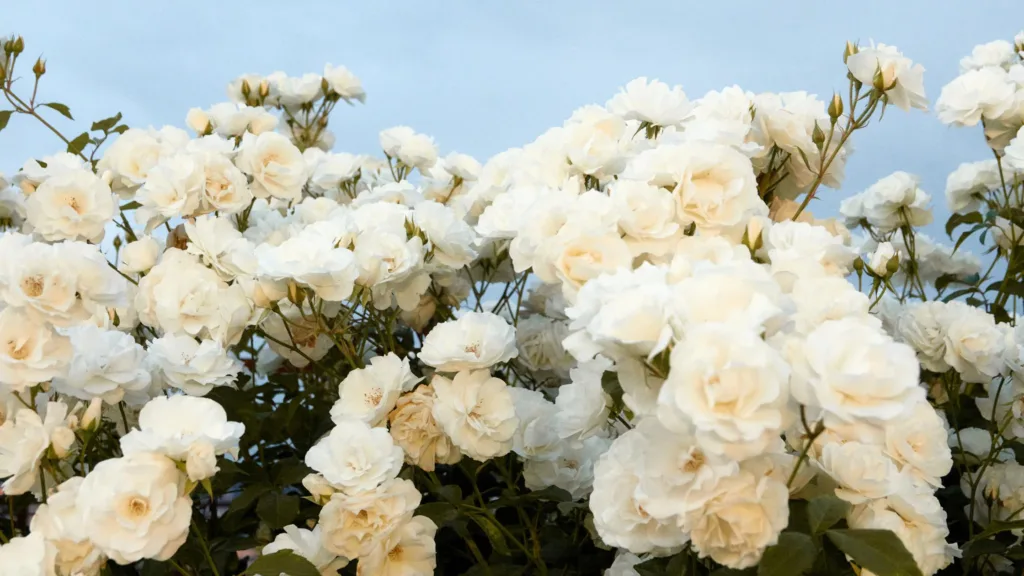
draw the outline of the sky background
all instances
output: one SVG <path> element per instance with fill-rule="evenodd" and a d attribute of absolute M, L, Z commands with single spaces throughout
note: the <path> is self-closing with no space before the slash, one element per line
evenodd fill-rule
<path fill-rule="evenodd" d="M 188 0 L 171 2 L 35 0 L 6 3 L 1 34 L 22 34 L 26 42 L 24 77 L 37 54 L 48 60 L 39 101 L 60 101 L 71 107 L 76 123 L 49 111 L 53 122 L 70 137 L 87 128 L 90 122 L 120 111 L 130 126 L 184 125 L 186 110 L 225 101 L 225 84 L 242 73 L 322 73 L 324 63 L 345 65 L 361 78 L 369 96 L 364 106 L 336 108 L 330 125 L 337 136 L 336 151 L 377 153 L 377 133 L 400 123 L 434 136 L 443 154 L 455 150 L 484 160 L 497 152 L 527 143 L 551 126 L 560 124 L 580 105 L 604 102 L 633 77 L 646 76 L 681 85 L 691 99 L 733 83 L 753 92 L 807 90 L 826 100 L 835 89 L 845 90 L 845 69 L 841 57 L 846 39 L 893 44 L 926 68 L 925 83 L 930 102 L 958 72 L 958 60 L 979 43 L 1013 37 L 1023 26 L 1019 0 L 716 1 L 569 1 L 299 2 L 285 10 L 285 2 Z M 896 169 L 918 174 L 935 200 L 936 220 L 943 223 L 947 214 L 943 194 L 946 175 L 962 162 L 988 158 L 979 129 L 958 129 L 942 126 L 931 112 L 888 110 L 883 121 L 856 134 L 844 188 L 811 205 L 818 216 L 834 215 L 840 198 L 857 192 Z M 29 117 L 14 117 L 0 136 L 0 169 L 11 175 L 24 161 L 62 150 L 59 140 Z"/>

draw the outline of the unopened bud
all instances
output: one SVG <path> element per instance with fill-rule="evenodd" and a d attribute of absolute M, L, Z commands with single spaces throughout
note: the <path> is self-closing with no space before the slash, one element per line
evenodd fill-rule
<path fill-rule="evenodd" d="M 859 274 L 861 274 L 864 268 L 864 261 L 859 257 L 853 261 L 853 267 L 855 271 Z"/>
<path fill-rule="evenodd" d="M 81 428 L 88 431 L 94 431 L 98 428 L 101 421 L 102 401 L 100 398 L 93 398 L 82 416 L 80 424 Z"/>
<path fill-rule="evenodd" d="M 59 426 L 50 434 L 50 447 L 57 459 L 61 459 L 67 456 L 70 448 L 75 441 L 75 436 L 73 431 L 66 426 Z"/>
<path fill-rule="evenodd" d="M 294 282 L 290 281 L 287 288 L 288 298 L 294 305 L 301 306 L 303 298 L 303 293 L 298 285 Z"/>
<path fill-rule="evenodd" d="M 270 86 L 268 80 L 262 80 L 259 85 L 258 90 L 258 94 L 260 98 L 265 98 L 269 96 L 270 90 Z"/>
<path fill-rule="evenodd" d="M 859 49 L 857 45 L 847 40 L 844 51 L 843 58 L 845 64 L 850 56 L 859 52 Z"/>
<path fill-rule="evenodd" d="M 46 68 L 45 61 L 40 56 L 37 60 L 32 69 L 36 77 L 39 77 L 46 73 Z"/>
<path fill-rule="evenodd" d="M 242 95 L 247 98 L 251 92 L 251 88 L 247 79 L 243 79 L 241 83 L 241 87 L 240 87 Z"/>
<path fill-rule="evenodd" d="M 872 83 L 874 89 L 880 92 L 884 92 L 886 89 L 886 87 L 884 75 L 880 67 L 876 71 L 873 77 Z"/>
<path fill-rule="evenodd" d="M 115 236 L 113 240 L 113 243 L 115 250 L 119 250 L 123 242 L 122 241 L 120 236 Z"/>
<path fill-rule="evenodd" d="M 326 128 L 328 124 L 328 118 L 325 116 L 323 116 L 319 118 L 318 123 L 321 128 Z"/>
<path fill-rule="evenodd" d="M 812 131 L 812 141 L 820 152 L 822 148 L 825 140 L 825 134 L 816 122 Z"/>
<path fill-rule="evenodd" d="M 13 52 L 14 46 L 14 39 L 8 39 L 3 42 L 3 50 L 5 54 L 9 55 Z"/>
<path fill-rule="evenodd" d="M 834 93 L 831 101 L 828 107 L 828 114 L 833 125 L 837 122 L 837 119 L 844 113 L 844 106 L 842 98 L 840 97 L 838 93 Z"/>
<path fill-rule="evenodd" d="M 13 41 L 12 51 L 15 55 L 20 54 L 24 49 L 24 42 L 23 37 L 19 36 Z"/>
<path fill-rule="evenodd" d="M 326 78 L 322 78 L 321 84 L 321 88 L 322 92 L 326 95 L 330 93 L 331 92 L 330 85 Z"/>
<path fill-rule="evenodd" d="M 889 259 L 886 265 L 886 270 L 889 275 L 895 274 L 899 269 L 900 262 L 898 253 Z"/>

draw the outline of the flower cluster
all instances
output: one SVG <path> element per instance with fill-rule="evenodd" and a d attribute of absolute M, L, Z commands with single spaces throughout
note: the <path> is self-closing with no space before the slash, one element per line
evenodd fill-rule
<path fill-rule="evenodd" d="M 228 84 L 229 102 L 189 110 L 182 128 L 127 128 L 117 116 L 101 121 L 63 152 L 30 162 L 0 186 L 0 470 L 12 530 L 1 521 L 0 573 L 95 576 L 111 562 L 146 573 L 164 561 L 183 573 L 418 575 L 503 567 L 527 573 L 634 574 L 762 567 L 774 573 L 815 574 L 855 567 L 858 574 L 934 574 L 953 563 L 989 572 L 1013 566 L 1024 498 L 1024 471 L 1014 456 L 1024 432 L 1024 332 L 1015 327 L 1017 299 L 1024 297 L 1024 38 L 977 47 L 935 105 L 942 122 L 968 126 L 982 122 L 995 159 L 961 165 L 948 177 L 949 233 L 969 225 L 951 247 L 920 233 L 936 216 L 917 176 L 898 171 L 842 201 L 839 218 L 816 218 L 808 209 L 815 198 L 841 188 L 854 134 L 891 106 L 924 110 L 923 67 L 885 44 L 845 47 L 848 94 L 824 100 L 805 92 L 755 94 L 733 86 L 692 99 L 681 87 L 638 77 L 602 105 L 586 105 L 532 142 L 479 162 L 403 125 L 383 130 L 378 155 L 335 152 L 328 121 L 337 102 L 364 103 L 363 85 L 347 68 L 328 65 L 320 75 L 245 75 Z M 8 73 L 1 84 L 19 114 L 39 116 L 34 104 L 17 99 Z M 23 49 L 20 38 L 1 41 L 8 71 Z M 973 242 L 992 243 L 990 267 L 963 247 Z"/>

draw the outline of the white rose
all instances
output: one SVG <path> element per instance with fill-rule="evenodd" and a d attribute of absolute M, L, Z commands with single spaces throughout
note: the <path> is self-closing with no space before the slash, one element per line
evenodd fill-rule
<path fill-rule="evenodd" d="M 946 305 L 938 300 L 913 304 L 902 308 L 896 318 L 895 333 L 902 340 L 914 348 L 923 367 L 931 371 L 941 373 L 949 369 L 949 364 L 945 361 L 946 349 L 945 329 L 942 322 L 945 316 Z"/>
<path fill-rule="evenodd" d="M 20 309 L 9 307 L 0 311 L 0 380 L 6 388 L 19 392 L 38 383 L 45 382 L 65 374 L 73 352 L 69 339 L 57 333 L 48 325 L 32 318 Z"/>
<path fill-rule="evenodd" d="M 477 239 L 474 230 L 460 218 L 456 214 L 451 208 L 433 201 L 425 201 L 416 205 L 413 214 L 413 222 L 425 234 L 433 253 L 433 260 L 451 268 L 460 268 L 472 262 L 477 254 L 474 245 Z"/>
<path fill-rule="evenodd" d="M 936 112 L 939 120 L 945 124 L 953 124 L 961 126 L 973 126 L 983 119 L 996 119 L 1006 113 L 1015 102 L 1016 86 L 1008 76 L 1005 70 L 991 67 L 971 70 L 959 76 L 944 86 L 936 103 Z"/>
<path fill-rule="evenodd" d="M 437 149 L 431 137 L 415 133 L 412 129 L 406 126 L 398 126 L 381 131 L 379 138 L 381 147 L 388 157 L 396 158 L 409 167 L 425 169 L 434 165 L 437 159 Z"/>
<path fill-rule="evenodd" d="M 244 135 L 235 163 L 241 171 L 253 177 L 251 191 L 256 198 L 272 197 L 287 201 L 299 201 L 306 178 L 306 168 L 301 151 L 285 136 L 275 132 L 265 132 L 257 136 Z"/>
<path fill-rule="evenodd" d="M 899 263 L 898 254 L 892 244 L 888 242 L 881 242 L 872 254 L 869 260 L 868 266 L 876 275 L 884 278 L 890 276 L 889 265 L 893 258 L 897 258 L 896 262 Z"/>
<path fill-rule="evenodd" d="M 911 554 L 923 574 L 930 576 L 949 565 L 960 553 L 955 544 L 949 544 L 946 540 L 949 534 L 945 512 L 931 490 L 924 492 L 904 489 L 899 493 L 853 508 L 848 515 L 847 522 L 851 529 L 872 529 L 893 531 Z"/>
<path fill-rule="evenodd" d="M 678 323 L 677 331 L 683 331 L 688 326 L 699 323 L 714 322 L 741 324 L 757 331 L 777 329 L 788 304 L 779 285 L 772 277 L 766 267 L 748 260 L 736 260 L 719 263 L 707 262 L 695 262 L 690 276 L 675 284 L 672 305 L 672 320 Z"/>
<path fill-rule="evenodd" d="M 84 524 L 89 527 L 90 540 L 109 558 L 122 565 L 131 564 L 142 559 L 166 560 L 174 555 L 187 538 L 192 512 L 191 499 L 184 494 L 185 477 L 175 466 L 173 461 L 159 454 L 140 453 L 129 456 L 105 460 L 97 464 L 84 479 L 77 495 L 76 506 L 81 512 Z"/>
<path fill-rule="evenodd" d="M 460 371 L 452 381 L 436 374 L 431 383 L 436 395 L 432 414 L 445 433 L 464 454 L 480 462 L 506 454 L 512 449 L 512 439 L 518 425 L 513 402 L 504 381 L 491 377 L 488 370 Z"/>
<path fill-rule="evenodd" d="M 435 464 L 455 464 L 461 459 L 461 453 L 439 426 L 432 413 L 435 400 L 434 389 L 428 385 L 422 385 L 398 398 L 395 408 L 388 417 L 391 434 L 396 444 L 402 448 L 405 453 L 405 461 L 415 465 L 426 471 L 431 472 L 435 469 Z"/>
<path fill-rule="evenodd" d="M 771 263 L 771 270 L 779 283 L 785 285 L 787 276 L 791 278 L 800 278 L 820 276 L 844 276 L 848 274 L 857 255 L 842 237 L 832 234 L 827 228 L 809 223 L 789 220 L 773 224 L 764 240 L 764 245 Z"/>
<path fill-rule="evenodd" d="M 32 409 L 20 409 L 0 426 L 0 444 L 5 448 L 0 453 L 0 478 L 7 478 L 2 485 L 4 493 L 10 495 L 20 495 L 32 489 L 39 479 L 39 462 L 51 444 L 51 440 L 57 430 L 63 428 L 68 407 L 62 403 L 48 402 L 44 419 Z"/>
<path fill-rule="evenodd" d="M 565 227 L 561 232 L 543 244 L 533 270 L 543 282 L 561 282 L 564 294 L 568 300 L 587 282 L 601 275 L 632 267 L 633 256 L 626 242 L 616 233 L 597 233 L 593 234 Z"/>
<path fill-rule="evenodd" d="M 760 476 L 743 469 L 736 475 L 722 478 L 715 487 L 716 495 L 705 503 L 703 507 L 691 513 L 688 522 L 692 527 L 690 534 L 693 546 L 701 558 L 710 557 L 717 562 L 734 569 L 741 569 L 756 565 L 767 547 L 777 543 L 779 534 L 789 521 L 789 491 L 784 482 L 770 476 Z"/>
<path fill-rule="evenodd" d="M 550 371 L 562 376 L 566 375 L 573 363 L 573 359 L 562 346 L 562 342 L 568 334 L 567 324 L 563 321 L 536 314 L 525 318 L 520 317 L 516 330 L 516 341 L 519 354 L 518 358 L 521 363 L 532 371 L 539 373 Z"/>
<path fill-rule="evenodd" d="M 919 366 L 912 347 L 896 342 L 868 318 L 846 318 L 825 322 L 799 343 L 786 351 L 793 370 L 792 391 L 794 398 L 804 405 L 817 406 L 839 419 L 847 422 L 862 418 L 877 421 L 888 421 L 901 416 L 923 397 L 925 391 L 919 384 Z M 849 358 L 858 358 L 857 362 L 851 362 Z"/>
<path fill-rule="evenodd" d="M 204 340 L 198 343 L 194 338 L 184 335 L 168 335 L 149 342 L 147 357 L 156 374 L 160 375 L 167 385 L 183 390 L 187 394 L 204 397 L 213 387 L 231 385 L 242 368 L 239 363 L 228 355 L 226 350 L 217 342 L 212 340 Z"/>
<path fill-rule="evenodd" d="M 871 47 L 860 48 L 858 52 L 849 56 L 847 62 L 850 73 L 859 81 L 868 86 L 872 86 L 876 76 L 880 74 L 884 92 L 890 103 L 904 110 L 908 110 L 912 107 L 924 110 L 927 106 L 923 80 L 924 68 L 919 64 L 915 64 L 899 52 L 896 47 L 878 44 Z"/>
<path fill-rule="evenodd" d="M 670 87 L 666 84 L 657 80 L 650 80 L 645 77 L 639 77 L 626 84 L 607 104 L 608 109 L 628 120 L 635 120 L 662 127 L 679 126 L 691 114 L 693 106 L 680 86 Z"/>
<path fill-rule="evenodd" d="M 323 476 L 335 488 L 349 494 L 373 489 L 388 480 L 396 477 L 403 463 L 403 450 L 395 444 L 385 428 L 372 428 L 364 422 L 356 420 L 346 420 L 335 426 L 327 436 L 323 438 L 305 454 L 305 463 Z"/>
<path fill-rule="evenodd" d="M 26 199 L 26 221 L 31 230 L 48 241 L 83 239 L 92 242 L 99 242 L 103 238 L 106 226 L 115 215 L 117 207 L 108 183 L 89 171 L 83 169 L 58 173 L 45 181 Z"/>
<path fill-rule="evenodd" d="M 359 157 L 346 153 L 332 153 L 324 156 L 320 161 L 316 163 L 311 175 L 309 183 L 311 188 L 324 194 L 337 193 L 340 187 L 356 178 L 360 171 Z"/>
<path fill-rule="evenodd" d="M 201 211 L 206 212 L 217 211 L 223 215 L 239 213 L 249 207 L 253 199 L 253 195 L 250 189 L 245 175 L 224 155 L 217 153 L 203 154 L 202 167 L 205 179 L 205 184 L 202 191 Z"/>
<path fill-rule="evenodd" d="M 386 355 L 371 358 L 367 367 L 350 371 L 339 386 L 339 398 L 330 411 L 332 420 L 337 424 L 347 419 L 357 419 L 368 423 L 372 426 L 379 426 L 386 422 L 388 415 L 395 406 L 401 394 L 412 389 L 422 378 L 416 376 L 411 372 L 408 359 L 401 359 L 392 352 Z"/>
<path fill-rule="evenodd" d="M 547 400 L 542 392 L 516 387 L 510 387 L 509 392 L 512 398 L 518 422 L 517 429 L 513 437 L 513 451 L 525 460 L 552 458 L 558 452 L 560 445 L 564 443 L 556 427 L 557 409 L 554 403 Z"/>
<path fill-rule="evenodd" d="M 421 500 L 420 492 L 410 480 L 396 478 L 387 481 L 375 489 L 351 495 L 340 493 L 335 493 L 321 510 L 319 516 L 324 548 L 333 553 L 346 558 L 361 558 L 373 552 L 374 547 L 389 537 L 394 530 L 411 519 Z"/>
<path fill-rule="evenodd" d="M 555 402 L 556 410 L 556 420 L 555 427 L 560 437 L 582 440 L 599 433 L 607 423 L 610 407 L 612 403 L 611 397 L 603 390 L 602 375 L 612 367 L 612 362 L 601 356 L 581 363 L 570 371 L 571 382 L 560 387 Z"/>
<path fill-rule="evenodd" d="M 132 274 L 146 272 L 155 266 L 163 248 L 157 240 L 147 235 L 126 244 L 119 253 L 120 261 L 119 269 L 125 273 Z"/>
<path fill-rule="evenodd" d="M 146 352 L 131 335 L 118 331 L 104 330 L 91 325 L 80 325 L 66 331 L 74 352 L 66 374 L 53 380 L 54 387 L 60 393 L 85 400 L 100 397 L 110 404 L 116 403 L 122 399 L 126 391 L 140 391 L 150 387 L 151 377 L 145 365 Z"/>
<path fill-rule="evenodd" d="M 197 156 L 183 153 L 162 159 L 157 165 L 153 167 L 135 197 L 140 206 L 134 214 L 136 222 L 144 225 L 147 234 L 152 232 L 156 227 L 173 218 L 190 216 L 199 209 L 205 184 L 205 178 L 202 165 Z"/>
<path fill-rule="evenodd" d="M 565 155 L 573 171 L 602 179 L 608 178 L 621 172 L 625 164 L 626 123 L 621 117 L 613 114 L 598 106 L 590 105 L 574 112 L 573 116 L 565 125 L 564 136 Z"/>
<path fill-rule="evenodd" d="M 982 200 L 990 191 L 1001 187 L 1001 180 L 996 160 L 987 160 L 978 162 L 962 163 L 947 177 L 945 195 L 950 211 L 960 214 L 966 214 L 979 209 L 982 204 Z M 1010 146 L 1003 151 L 1007 154 L 1003 162 L 1010 162 Z"/>
<path fill-rule="evenodd" d="M 916 405 L 911 412 L 904 417 L 887 423 L 885 427 L 885 437 L 886 453 L 903 466 L 909 467 L 913 475 L 936 487 L 941 486 L 941 478 L 950 472 L 953 463 L 951 453 L 946 441 L 948 437 L 946 425 L 933 407 L 925 401 Z"/>
<path fill-rule="evenodd" d="M 658 397 L 658 419 L 670 429 L 682 431 L 695 429 L 698 444 L 706 451 L 740 460 L 763 453 L 789 423 L 793 413 L 789 405 L 789 367 L 777 352 L 762 340 L 758 333 L 739 327 L 717 324 L 703 324 L 689 328 L 684 339 L 673 350 L 670 363 L 671 369 Z"/>
<path fill-rule="evenodd" d="M 485 368 L 518 357 L 518 351 L 515 344 L 515 329 L 499 316 L 485 312 L 470 312 L 455 320 L 446 321 L 435 326 L 425 338 L 419 356 L 420 360 L 442 372 L 455 372 Z"/>
<path fill-rule="evenodd" d="M 655 187 L 647 183 L 629 180 L 616 180 L 610 186 L 610 196 L 622 212 L 618 227 L 626 234 L 626 240 L 634 254 L 647 253 L 658 255 L 666 253 L 682 235 L 682 229 L 674 216 L 674 198 L 669 191 Z"/>
<path fill-rule="evenodd" d="M 203 215 L 192 221 L 186 221 L 184 225 L 189 241 L 186 251 L 200 258 L 203 263 L 211 267 L 221 279 L 227 282 L 239 276 L 251 276 L 256 273 L 257 263 L 254 245 L 247 240 L 242 235 L 226 217 L 216 217 L 212 215 Z"/>
<path fill-rule="evenodd" d="M 123 198 L 129 198 L 147 179 L 151 170 L 155 167 L 161 157 L 163 148 L 155 132 L 146 129 L 130 128 L 114 140 L 104 152 L 96 167 L 99 174 L 109 170 L 113 174 L 112 189 Z"/>
<path fill-rule="evenodd" d="M 279 246 L 261 244 L 255 248 L 259 276 L 276 280 L 292 280 L 309 286 L 315 293 L 326 301 L 335 302 L 343 301 L 351 295 L 359 271 L 354 253 L 343 246 L 338 246 L 338 236 L 331 222 L 323 222 L 310 225 L 299 234 L 282 242 Z"/>
<path fill-rule="evenodd" d="M 958 371 L 965 382 L 974 382 L 985 383 L 1005 371 L 1004 359 L 1005 345 L 1003 334 L 997 326 L 993 316 L 984 311 L 959 301 L 947 302 L 940 318 L 941 325 L 945 332 L 945 352 L 942 360 Z"/>
<path fill-rule="evenodd" d="M 426 516 L 415 516 L 392 532 L 384 541 L 374 547 L 373 552 L 359 559 L 359 573 L 366 575 L 421 575 L 433 574 L 436 567 L 436 551 L 435 536 L 438 526 Z"/>
<path fill-rule="evenodd" d="M 340 569 L 346 566 L 349 562 L 348 558 L 339 557 L 323 547 L 323 535 L 318 525 L 311 530 L 298 528 L 294 525 L 284 526 L 284 532 L 277 535 L 273 542 L 263 547 L 262 554 L 267 555 L 284 550 L 292 550 L 295 554 L 304 558 L 314 565 L 320 572 L 322 576 L 332 576 L 337 574 Z M 261 576 L 278 576 L 269 574 Z"/>
<path fill-rule="evenodd" d="M 240 285 L 228 285 L 212 270 L 202 265 L 195 256 L 171 247 L 165 252 L 160 263 L 153 267 L 147 275 L 140 280 L 135 303 L 141 321 L 148 326 L 159 329 L 166 333 L 183 333 L 198 337 L 216 339 L 226 346 L 237 342 L 251 315 L 251 306 Z"/>
<path fill-rule="evenodd" d="M 366 95 L 361 83 L 360 79 L 356 76 L 344 66 L 334 66 L 328 63 L 325 66 L 323 77 L 327 82 L 331 90 L 347 101 L 356 100 L 364 103 Z"/>
<path fill-rule="evenodd" d="M 675 518 L 660 520 L 653 516 L 654 509 L 648 510 L 637 497 L 638 489 L 641 480 L 643 457 L 650 441 L 641 430 L 634 428 L 615 439 L 608 451 L 601 456 L 595 465 L 593 490 L 590 497 L 590 509 L 594 515 L 594 525 L 601 539 L 606 545 L 622 548 L 636 554 L 654 552 L 660 556 L 669 555 L 679 550 L 689 539 L 688 534 L 679 528 Z"/>
<path fill-rule="evenodd" d="M 975 69 L 980 69 L 988 67 L 1007 67 L 1016 60 L 1016 56 L 1014 44 L 1005 40 L 996 40 L 991 42 L 975 46 L 970 55 L 960 59 L 960 71 L 965 72 Z"/>
<path fill-rule="evenodd" d="M 900 474 L 896 462 L 886 455 L 882 446 L 857 442 L 833 442 L 824 445 L 819 462 L 821 469 L 840 485 L 836 490 L 837 496 L 853 504 L 858 504 L 874 499 L 885 497 L 896 492 L 904 479 Z"/>
<path fill-rule="evenodd" d="M 204 134 L 211 125 L 210 116 L 200 108 L 192 108 L 187 112 L 185 123 L 191 129 L 198 135 Z"/>
<path fill-rule="evenodd" d="M 67 249 L 72 244 L 64 243 L 55 245 L 33 242 L 19 248 L 3 260 L 0 276 L 0 298 L 9 306 L 20 308 L 32 318 L 42 322 L 49 322 L 58 327 L 69 327 L 85 320 L 91 315 L 80 286 L 78 271 L 89 264 L 79 259 L 74 251 Z"/>
<path fill-rule="evenodd" d="M 30 535 L 13 537 L 5 544 L 0 544 L 0 566 L 4 567 L 4 572 L 13 576 L 58 576 L 55 567 L 55 561 L 57 550 L 54 545 L 33 531 Z"/>
<path fill-rule="evenodd" d="M 619 550 L 612 564 L 603 574 L 603 576 L 640 576 L 638 572 L 633 567 L 642 562 L 641 558 L 627 551 Z"/>
<path fill-rule="evenodd" d="M 151 452 L 163 454 L 174 460 L 198 464 L 211 461 L 213 456 L 226 454 L 237 455 L 239 440 L 246 428 L 243 424 L 229 421 L 223 408 L 213 400 L 188 396 L 160 396 L 145 404 L 139 414 L 138 429 L 129 432 L 120 439 L 122 454 L 129 455 L 142 452 Z M 210 477 L 216 470 L 215 462 L 212 470 L 205 466 L 209 475 L 198 476 L 189 471 L 190 480 L 198 481 Z"/>
<path fill-rule="evenodd" d="M 59 575 L 69 575 L 73 574 L 94 575 L 99 573 L 106 560 L 101 553 L 89 540 L 89 527 L 85 525 L 80 511 L 75 505 L 83 477 L 73 477 L 58 486 L 47 498 L 47 502 L 39 506 L 32 518 L 30 525 L 31 534 L 41 536 L 56 549 L 55 566 Z"/>
<path fill-rule="evenodd" d="M 800 334 L 808 334 L 827 320 L 836 320 L 848 317 L 862 318 L 868 315 L 871 303 L 866 294 L 857 290 L 846 278 L 834 276 L 812 277 L 796 279 L 789 294 L 796 306 L 796 310 L 791 317 L 795 331 Z"/>
<path fill-rule="evenodd" d="M 524 465 L 523 474 L 525 485 L 531 490 L 540 490 L 553 485 L 569 492 L 574 501 L 585 498 L 592 489 L 594 477 L 593 469 L 597 458 L 607 450 L 611 442 L 608 438 L 593 436 L 580 443 L 562 442 L 558 445 L 559 451 L 549 458 L 527 460 Z"/>
<path fill-rule="evenodd" d="M 904 172 L 898 171 L 879 180 L 862 193 L 861 206 L 864 218 L 873 226 L 884 232 L 896 229 L 906 221 L 910 226 L 919 227 L 931 223 L 932 217 L 930 206 L 930 196 L 919 188 L 919 178 Z"/>

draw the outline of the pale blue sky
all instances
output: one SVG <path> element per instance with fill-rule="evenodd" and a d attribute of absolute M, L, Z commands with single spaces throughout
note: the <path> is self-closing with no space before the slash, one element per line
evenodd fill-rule
<path fill-rule="evenodd" d="M 841 53 L 846 39 L 874 40 L 895 45 L 926 68 L 927 94 L 933 103 L 943 85 L 957 75 L 958 60 L 976 44 L 1000 38 L 1010 39 L 1021 29 L 1020 0 L 714 1 L 574 1 L 294 2 L 302 9 L 284 9 L 290 2 L 181 0 L 172 2 L 37 0 L 6 3 L 2 33 L 19 33 L 25 36 L 29 60 L 42 53 L 49 62 L 40 97 L 68 103 L 79 123 L 56 117 L 54 122 L 72 136 L 92 121 L 121 110 L 130 126 L 182 124 L 187 109 L 224 101 L 227 81 L 245 72 L 321 72 L 325 62 L 348 65 L 362 80 L 369 95 L 365 106 L 337 108 L 332 126 L 338 138 L 335 150 L 375 152 L 378 130 L 402 123 L 434 136 L 444 152 L 457 150 L 480 158 L 529 142 L 549 126 L 560 124 L 579 105 L 604 102 L 624 83 L 641 74 L 683 86 L 690 98 L 733 83 L 756 92 L 806 89 L 824 98 L 846 85 Z M 936 201 L 937 216 L 944 220 L 944 177 L 960 162 L 987 158 L 978 130 L 945 128 L 930 114 L 891 109 L 882 122 L 857 135 L 843 194 L 851 194 L 899 168 L 919 175 Z M 0 168 L 9 174 L 28 159 L 61 150 L 53 136 L 24 118 L 14 118 L 0 137 Z M 838 198 L 833 196 L 814 208 L 819 215 L 834 213 Z"/>

